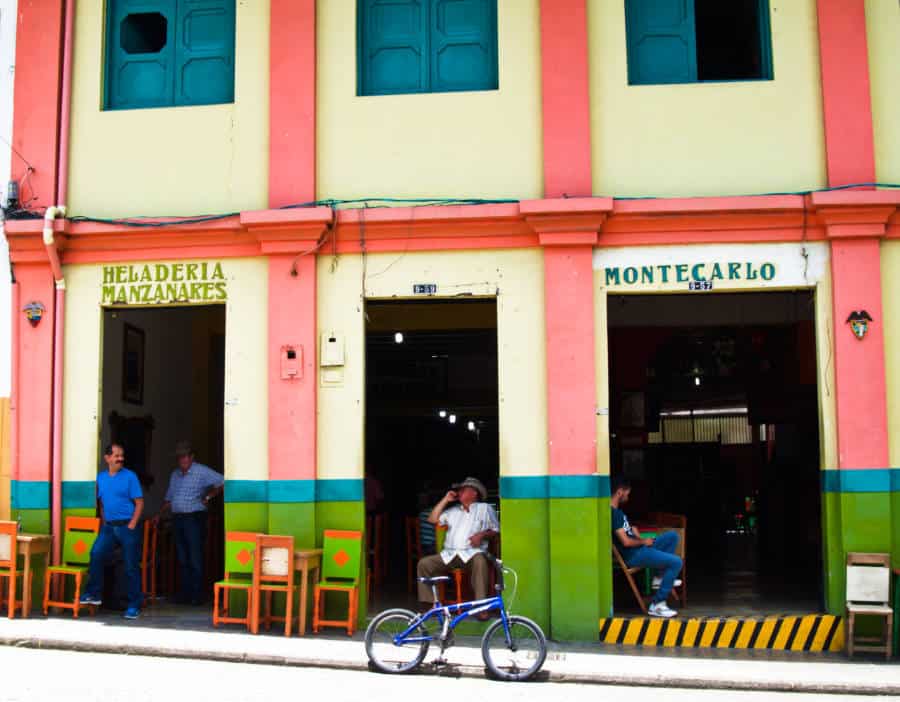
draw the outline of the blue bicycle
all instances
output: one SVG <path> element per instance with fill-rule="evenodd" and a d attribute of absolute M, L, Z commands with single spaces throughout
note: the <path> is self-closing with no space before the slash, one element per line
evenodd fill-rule
<path fill-rule="evenodd" d="M 483 612 L 498 611 L 500 617 L 489 625 L 483 636 L 481 646 L 482 657 L 489 671 L 498 679 L 512 681 L 523 681 L 530 678 L 541 669 L 546 657 L 546 639 L 540 627 L 527 617 L 508 614 L 502 595 L 505 586 L 503 573 L 508 572 L 517 580 L 515 571 L 504 567 L 502 561 L 486 554 L 497 571 L 497 596 L 456 604 L 443 604 L 438 600 L 437 583 L 450 580 L 447 576 L 418 579 L 431 586 L 435 604 L 429 611 L 420 614 L 404 609 L 388 609 L 376 616 L 367 629 L 365 636 L 366 653 L 374 666 L 384 673 L 404 673 L 414 670 L 422 663 L 432 642 L 436 641 L 440 646 L 440 655 L 435 664 L 445 663 L 442 653 L 454 643 L 454 629 L 464 619 Z"/>

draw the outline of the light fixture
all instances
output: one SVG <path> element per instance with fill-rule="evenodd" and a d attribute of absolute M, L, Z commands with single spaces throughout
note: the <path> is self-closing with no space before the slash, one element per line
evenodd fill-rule
<path fill-rule="evenodd" d="M 404 341 L 404 337 L 402 332 L 396 332 L 394 336 L 394 339 L 397 344 L 402 344 Z"/>
<path fill-rule="evenodd" d="M 450 414 L 448 419 L 451 424 L 455 424 L 457 419 L 457 416 L 454 414 Z"/>
<path fill-rule="evenodd" d="M 694 381 L 695 386 L 698 386 L 698 388 L 701 384 L 701 380 L 699 376 L 695 376 Z"/>
<path fill-rule="evenodd" d="M 468 421 L 467 426 L 468 430 L 471 431 L 475 431 L 476 427 L 474 421 Z"/>
<path fill-rule="evenodd" d="M 438 413 L 440 418 L 444 419 L 445 418 L 447 417 L 447 411 L 445 410 L 440 410 Z"/>

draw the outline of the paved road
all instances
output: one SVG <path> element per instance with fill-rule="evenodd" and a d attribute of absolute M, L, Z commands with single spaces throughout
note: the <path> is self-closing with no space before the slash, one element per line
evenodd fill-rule
<path fill-rule="evenodd" d="M 545 683 L 515 684 L 468 678 L 438 677 L 431 675 L 401 676 L 310 668 L 296 668 L 105 654 L 93 654 L 0 647 L 0 701 L 5 702 L 101 702 L 236 702 L 319 699 L 329 702 L 390 702 L 446 699 L 551 702 L 563 700 L 578 702 L 622 701 L 627 702 L 755 702 L 770 701 L 810 702 L 821 697 L 807 694 L 731 692 Z M 860 696 L 828 696 L 828 702 L 874 699 Z"/>

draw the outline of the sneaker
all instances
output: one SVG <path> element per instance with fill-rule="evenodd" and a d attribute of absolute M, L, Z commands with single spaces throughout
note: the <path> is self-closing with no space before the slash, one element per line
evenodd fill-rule
<path fill-rule="evenodd" d="M 99 597 L 95 596 L 85 593 L 79 599 L 79 605 L 87 605 L 98 606 L 102 605 L 102 601 Z"/>
<path fill-rule="evenodd" d="M 650 605 L 648 609 L 648 614 L 653 617 L 670 618 L 677 615 L 677 611 L 669 608 L 665 602 L 657 602 Z"/>
<path fill-rule="evenodd" d="M 139 618 L 141 614 L 141 610 L 137 608 L 133 607 L 129 607 L 123 615 L 124 618 L 130 620 L 134 620 Z"/>
<path fill-rule="evenodd" d="M 654 576 L 652 580 L 652 589 L 658 589 L 661 585 L 662 581 L 662 577 L 658 576 Z M 673 582 L 673 587 L 679 587 L 683 584 L 681 579 L 675 579 L 674 584 Z"/>

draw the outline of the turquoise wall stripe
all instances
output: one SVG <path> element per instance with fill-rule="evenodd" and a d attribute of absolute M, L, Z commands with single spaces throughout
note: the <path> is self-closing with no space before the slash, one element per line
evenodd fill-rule
<path fill-rule="evenodd" d="M 94 508 L 96 504 L 96 481 L 64 481 L 62 485 L 62 507 L 67 509 Z"/>
<path fill-rule="evenodd" d="M 601 498 L 610 496 L 610 486 L 609 475 L 587 475 L 568 476 L 554 475 L 549 476 L 549 498 Z"/>
<path fill-rule="evenodd" d="M 500 481 L 500 493 L 501 499 L 546 499 L 549 495 L 549 476 L 501 476 Z"/>
<path fill-rule="evenodd" d="M 25 481 L 11 480 L 11 509 L 49 509 L 50 505 L 50 487 L 48 481 Z"/>
<path fill-rule="evenodd" d="M 226 480 L 225 484 L 224 499 L 225 503 L 267 503 L 267 486 L 269 481 L 263 480 Z"/>
<path fill-rule="evenodd" d="M 324 479 L 316 481 L 316 502 L 351 502 L 362 501 L 364 497 L 363 479 Z"/>
<path fill-rule="evenodd" d="M 323 479 L 314 480 L 226 480 L 224 498 L 227 503 L 282 503 L 339 502 L 354 502 L 363 500 L 363 479 Z"/>
<path fill-rule="evenodd" d="M 309 503 L 315 501 L 315 481 L 311 480 L 273 480 L 268 482 L 268 499 L 269 503 Z"/>
<path fill-rule="evenodd" d="M 827 470 L 822 472 L 822 488 L 824 493 L 875 493 L 900 492 L 900 469 L 895 468 L 889 469 L 880 469 Z"/>

